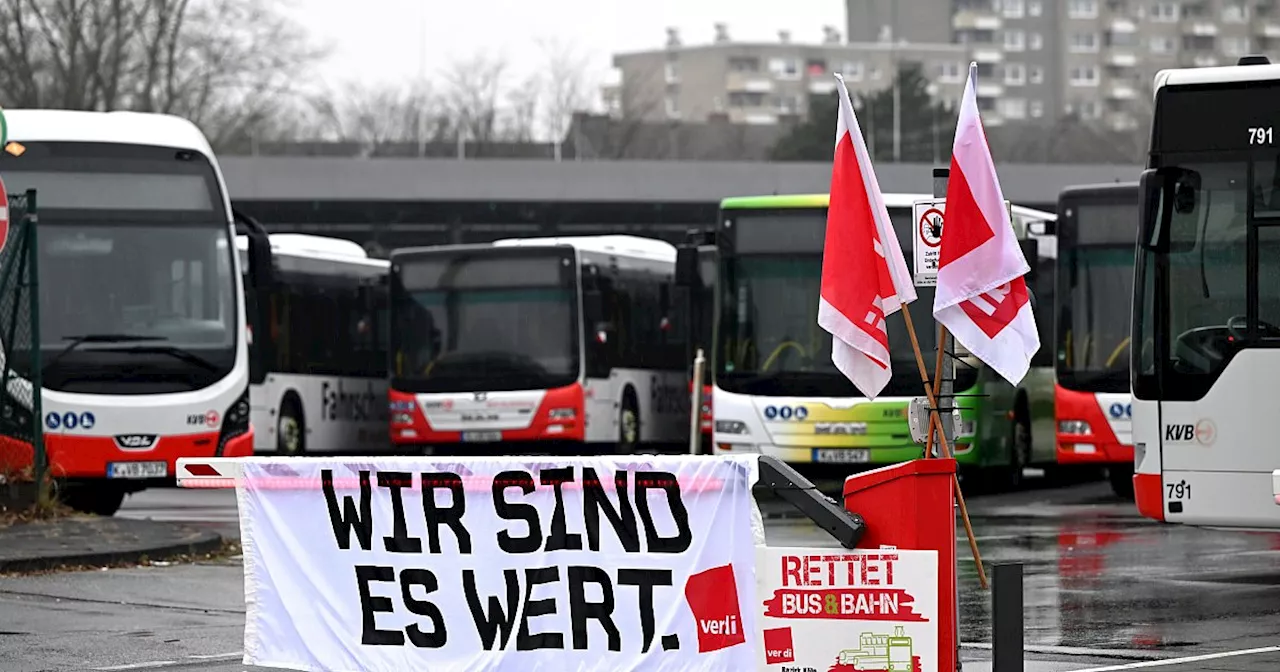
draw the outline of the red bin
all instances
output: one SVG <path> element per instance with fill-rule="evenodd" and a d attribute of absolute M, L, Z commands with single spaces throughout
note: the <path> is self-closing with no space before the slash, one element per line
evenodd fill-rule
<path fill-rule="evenodd" d="M 865 519 L 866 531 L 858 546 L 870 550 L 889 545 L 905 550 L 936 550 L 938 554 L 938 611 L 939 671 L 956 670 L 958 650 L 957 634 L 956 519 L 954 480 L 957 464 L 954 459 L 919 459 L 849 476 L 843 488 L 844 506 L 848 511 L 860 514 Z"/>

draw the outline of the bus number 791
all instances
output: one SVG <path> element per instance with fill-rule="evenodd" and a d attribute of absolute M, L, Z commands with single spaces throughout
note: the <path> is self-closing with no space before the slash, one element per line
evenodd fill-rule
<path fill-rule="evenodd" d="M 1184 480 L 1179 482 L 1167 484 L 1168 492 L 1168 499 L 1173 500 L 1177 500 L 1190 499 L 1190 485 Z"/>

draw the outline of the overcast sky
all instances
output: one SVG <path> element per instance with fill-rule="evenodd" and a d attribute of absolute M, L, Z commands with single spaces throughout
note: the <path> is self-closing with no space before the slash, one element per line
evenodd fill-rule
<path fill-rule="evenodd" d="M 334 46 L 334 53 L 321 76 L 329 85 L 356 78 L 372 82 L 412 81 L 423 70 L 429 78 L 451 61 L 479 52 L 504 54 L 510 64 L 513 79 L 538 66 L 538 38 L 555 38 L 571 44 L 590 59 L 592 80 L 601 81 L 611 72 L 611 53 L 662 47 L 667 26 L 679 27 L 685 44 L 710 42 L 717 22 L 725 22 L 733 39 L 775 40 L 779 29 L 789 29 L 795 42 L 817 42 L 826 23 L 844 30 L 844 0 L 788 0 L 784 2 L 757 0 L 287 0 L 299 21 L 317 38 Z"/>

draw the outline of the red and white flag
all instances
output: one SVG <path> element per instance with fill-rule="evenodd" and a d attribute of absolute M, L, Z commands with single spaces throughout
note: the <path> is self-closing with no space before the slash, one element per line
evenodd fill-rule
<path fill-rule="evenodd" d="M 840 95 L 833 168 L 824 249 L 818 324 L 833 336 L 832 362 L 868 398 L 874 399 L 890 380 L 891 370 L 886 318 L 917 297 L 873 169 L 867 148 L 842 77 L 836 75 Z"/>
<path fill-rule="evenodd" d="M 1032 355 L 1039 349 L 1040 343 L 1024 276 L 1030 269 L 1014 233 L 976 103 L 976 64 L 972 65 L 963 95 L 951 160 L 934 305 L 934 318 L 951 332 L 957 341 L 1010 382 L 1016 384 L 1026 375 Z"/>

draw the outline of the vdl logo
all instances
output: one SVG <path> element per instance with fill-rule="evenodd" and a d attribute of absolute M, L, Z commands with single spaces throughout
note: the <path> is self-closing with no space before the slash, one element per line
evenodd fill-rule
<path fill-rule="evenodd" d="M 795 419 L 793 420 L 802 421 L 807 418 L 808 412 L 806 407 L 802 406 L 791 407 L 787 406 L 783 406 L 775 407 L 771 405 L 764 408 L 764 414 L 766 419 L 771 420 L 780 419 L 785 421 Z"/>
<path fill-rule="evenodd" d="M 1115 419 L 1124 418 L 1132 419 L 1132 404 L 1124 404 L 1117 402 L 1110 405 L 1109 412 L 1110 416 Z"/>
<path fill-rule="evenodd" d="M 61 413 L 51 412 L 46 415 L 45 422 L 47 428 L 55 431 L 61 429 L 70 430 L 74 430 L 78 428 L 87 430 L 92 428 L 96 422 L 95 416 L 90 412 L 83 412 L 78 414 L 71 411 Z"/>

